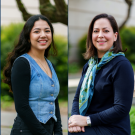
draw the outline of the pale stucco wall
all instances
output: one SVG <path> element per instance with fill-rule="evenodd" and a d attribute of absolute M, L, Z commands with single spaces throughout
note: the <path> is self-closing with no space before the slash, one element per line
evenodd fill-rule
<path fill-rule="evenodd" d="M 14 23 L 23 22 L 23 19 L 20 11 L 19 11 L 15 0 L 1 0 L 1 25 L 8 25 L 10 23 Z M 29 13 L 34 14 L 40 14 L 38 7 L 39 9 L 39 0 L 22 0 L 22 2 L 26 8 Z M 54 29 L 55 34 L 60 35 L 67 36 L 67 26 L 61 23 L 53 23 Z M 50 1 L 53 3 L 53 0 Z M 67 3 L 67 0 L 66 1 Z"/>

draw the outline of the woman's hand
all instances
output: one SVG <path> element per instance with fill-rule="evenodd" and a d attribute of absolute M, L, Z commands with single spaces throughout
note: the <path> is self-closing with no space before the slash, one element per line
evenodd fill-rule
<path fill-rule="evenodd" d="M 78 115 L 74 115 L 70 117 L 69 120 L 68 125 L 69 129 L 71 127 L 77 126 L 81 127 L 88 126 L 87 123 L 87 117 L 85 116 Z"/>
<path fill-rule="evenodd" d="M 70 133 L 77 132 L 75 133 L 80 132 L 82 131 L 83 132 L 85 132 L 85 131 L 84 127 L 74 126 L 73 127 L 69 127 L 68 130 Z"/>

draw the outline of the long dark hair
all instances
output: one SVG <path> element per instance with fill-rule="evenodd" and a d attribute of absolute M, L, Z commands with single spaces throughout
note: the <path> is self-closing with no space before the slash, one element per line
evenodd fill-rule
<path fill-rule="evenodd" d="M 113 49 L 111 51 L 115 52 L 113 53 L 123 52 L 122 47 L 121 41 L 119 33 L 119 29 L 117 23 L 115 19 L 112 15 L 110 15 L 103 13 L 104 14 L 100 14 L 94 17 L 89 26 L 87 38 L 86 45 L 86 51 L 83 55 L 85 59 L 88 59 L 93 56 L 97 53 L 97 50 L 93 44 L 92 40 L 92 36 L 93 28 L 95 21 L 101 18 L 105 18 L 109 20 L 110 23 L 114 33 L 116 32 L 118 33 L 117 38 L 116 42 L 115 40 L 113 44 Z"/>
<path fill-rule="evenodd" d="M 5 78 L 4 80 L 3 78 L 3 82 L 8 84 L 10 88 L 10 91 L 12 91 L 11 88 L 11 70 L 13 63 L 14 62 L 16 58 L 25 53 L 29 52 L 29 51 L 31 47 L 31 43 L 29 42 L 30 38 L 30 34 L 31 30 L 33 27 L 35 22 L 39 20 L 43 20 L 47 22 L 50 27 L 52 36 L 52 42 L 50 46 L 45 50 L 45 52 L 44 56 L 47 57 L 48 57 L 50 48 L 52 48 L 53 52 L 53 55 L 56 55 L 57 52 L 55 47 L 54 42 L 53 36 L 54 30 L 52 25 L 48 18 L 42 15 L 35 15 L 31 17 L 26 21 L 26 22 L 20 34 L 18 42 L 14 48 L 13 51 L 8 54 L 7 63 L 4 69 L 3 74 Z"/>

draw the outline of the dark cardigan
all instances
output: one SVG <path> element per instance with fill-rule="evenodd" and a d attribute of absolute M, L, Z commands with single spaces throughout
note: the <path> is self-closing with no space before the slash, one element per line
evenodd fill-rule
<path fill-rule="evenodd" d="M 95 77 L 94 86 L 94 94 L 90 105 L 87 111 L 86 116 L 90 116 L 91 120 L 91 128 L 93 127 L 100 126 L 104 126 L 114 134 L 119 135 L 130 135 L 130 124 L 129 113 L 132 103 L 133 94 L 134 86 L 134 75 L 132 67 L 129 61 L 123 56 L 117 56 L 112 60 L 102 67 Z M 80 89 L 86 72 L 88 67 L 88 62 L 83 66 L 82 76 L 79 83 L 73 102 L 72 111 L 71 115 L 79 114 L 79 99 Z"/>

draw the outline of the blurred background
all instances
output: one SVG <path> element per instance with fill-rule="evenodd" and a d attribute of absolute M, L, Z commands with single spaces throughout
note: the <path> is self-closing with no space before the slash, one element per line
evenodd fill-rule
<path fill-rule="evenodd" d="M 67 110 L 68 106 L 67 102 L 68 98 L 68 70 L 67 72 L 68 66 L 68 40 L 67 35 L 68 13 L 68 5 L 67 7 L 68 2 L 67 0 L 63 0 L 59 1 L 55 0 L 50 0 L 46 1 L 40 0 L 1 0 L 1 81 L 3 78 L 3 69 L 6 63 L 6 59 L 9 52 L 11 52 L 14 47 L 14 46 L 23 27 L 25 22 L 29 17 L 33 15 L 40 14 L 44 15 L 49 18 L 49 19 L 52 23 L 54 28 L 54 40 L 58 51 L 58 55 L 55 57 L 50 56 L 48 59 L 54 64 L 56 69 L 57 75 L 59 79 L 60 84 L 59 103 L 62 118 L 62 122 L 64 135 L 68 134 L 67 133 Z M 13 94 L 9 92 L 9 86 L 1 82 L 1 135 L 9 135 L 13 124 L 14 118 L 16 117 L 16 113 L 14 105 Z"/>
<path fill-rule="evenodd" d="M 94 16 L 101 13 L 106 13 L 112 15 L 113 15 L 117 22 L 120 30 L 120 36 L 122 41 L 123 49 L 127 48 L 127 52 L 125 54 L 131 63 L 134 70 L 135 72 L 135 0 L 69 0 L 68 3 L 69 8 L 68 9 L 68 18 L 69 38 L 69 63 L 68 68 L 69 66 L 68 75 L 68 89 L 69 87 L 68 94 L 68 112 L 70 117 L 71 111 L 72 103 L 81 75 L 83 65 L 87 62 L 87 61 L 83 59 L 82 55 L 85 51 L 86 47 L 86 41 L 88 29 L 90 23 Z M 131 125 L 132 133 L 131 135 L 135 135 L 135 105 L 135 92 L 134 95 L 133 105 L 130 112 Z"/>

